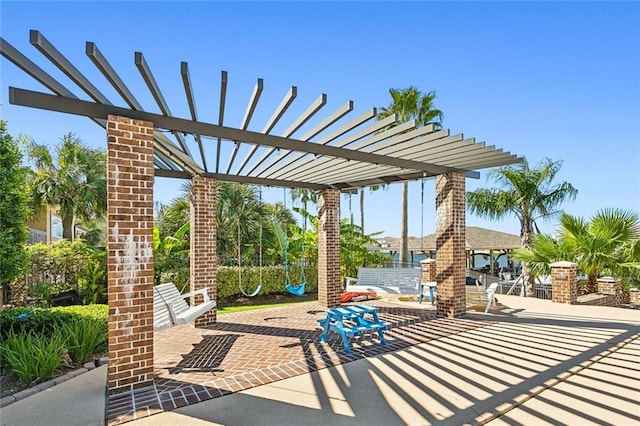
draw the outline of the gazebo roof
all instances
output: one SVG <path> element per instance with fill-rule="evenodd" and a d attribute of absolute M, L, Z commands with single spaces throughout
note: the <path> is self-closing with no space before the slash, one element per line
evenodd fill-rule
<path fill-rule="evenodd" d="M 174 117 L 143 54 L 135 51 L 133 62 L 153 97 L 161 113 L 146 112 L 129 88 L 93 42 L 86 42 L 86 55 L 129 107 L 117 106 L 91 81 L 38 31 L 31 30 L 30 43 L 81 89 L 92 101 L 83 100 L 3 39 L 0 39 L 0 50 L 3 56 L 49 89 L 54 95 L 10 87 L 10 103 L 89 117 L 99 125 L 105 128 L 107 115 L 118 115 L 152 122 L 154 126 L 154 163 L 156 176 L 188 178 L 196 174 L 213 177 L 222 181 L 314 189 L 336 188 L 344 189 L 418 179 L 456 171 L 474 179 L 480 176 L 476 170 L 521 162 L 521 158 L 461 134 L 451 135 L 447 129 L 437 130 L 431 126 L 417 127 L 414 121 L 398 124 L 395 115 L 378 121 L 375 107 L 352 117 L 354 105 L 350 100 L 336 110 L 326 115 L 310 128 L 306 124 L 321 113 L 328 97 L 323 93 L 279 135 L 271 134 L 297 97 L 297 87 L 291 87 L 267 122 L 260 126 L 251 122 L 263 92 L 263 79 L 258 79 L 239 128 L 224 126 L 228 79 L 225 71 L 221 72 L 218 120 L 216 124 L 199 121 L 187 62 L 182 62 L 175 83 L 183 86 L 191 117 L 187 118 Z M 207 100 L 213 94 L 201 93 Z"/>
<path fill-rule="evenodd" d="M 512 249 L 521 247 L 521 241 L 520 236 L 479 227 L 466 227 L 466 249 L 474 251 L 489 250 L 499 250 Z M 436 251 L 436 234 L 430 234 L 422 238 L 416 237 L 409 237 L 408 242 L 410 251 Z M 386 251 L 398 251 L 400 247 L 400 238 L 386 237 L 378 240 L 386 245 L 382 249 Z"/>

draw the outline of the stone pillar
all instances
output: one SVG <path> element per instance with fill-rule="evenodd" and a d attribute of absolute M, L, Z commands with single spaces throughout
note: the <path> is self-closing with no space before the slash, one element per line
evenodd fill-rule
<path fill-rule="evenodd" d="M 420 261 L 421 267 L 421 282 L 423 283 L 436 281 L 436 259 L 425 259 Z"/>
<path fill-rule="evenodd" d="M 437 315 L 452 318 L 464 316 L 466 312 L 466 295 L 465 278 L 466 270 L 465 205 L 465 176 L 459 173 L 450 173 L 436 176 L 436 280 L 438 284 L 437 297 Z"/>
<path fill-rule="evenodd" d="M 336 189 L 327 189 L 320 192 L 318 203 L 318 300 L 321 305 L 328 308 L 335 307 L 340 305 L 340 295 L 342 291 L 342 285 L 340 277 L 340 192 Z"/>
<path fill-rule="evenodd" d="M 195 176 L 192 179 L 191 191 L 190 220 L 191 225 L 190 232 L 190 280 L 191 292 L 204 288 L 208 288 L 208 294 L 211 300 L 217 300 L 217 247 L 216 243 L 217 227 L 217 200 L 216 179 L 207 177 Z M 216 320 L 216 307 L 196 319 L 193 324 L 198 327 L 214 324 Z M 202 294 L 192 298 L 190 302 L 192 306 L 202 303 L 203 299 Z"/>
<path fill-rule="evenodd" d="M 110 394 L 123 392 L 153 384 L 153 185 L 154 180 L 153 159 L 153 123 L 110 115 L 107 124 L 108 147 L 107 152 L 107 205 L 108 237 L 108 303 L 109 309 L 108 332 L 108 390 Z"/>
<path fill-rule="evenodd" d="M 558 303 L 572 304 L 576 302 L 578 293 L 577 278 L 577 263 L 563 261 L 559 262 L 551 263 L 552 301 Z"/>

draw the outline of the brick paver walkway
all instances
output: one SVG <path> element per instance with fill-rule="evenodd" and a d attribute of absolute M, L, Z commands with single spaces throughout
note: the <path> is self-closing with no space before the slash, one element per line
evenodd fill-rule
<path fill-rule="evenodd" d="M 351 341 L 352 354 L 346 354 L 339 336 L 330 332 L 326 343 L 320 343 L 321 330 L 316 319 L 324 318 L 324 309 L 316 301 L 281 307 L 219 315 L 217 324 L 206 328 L 197 328 L 187 325 L 161 330 L 155 333 L 154 345 L 156 378 L 152 387 L 112 396 L 108 400 L 107 423 L 112 425 L 225 395 L 268 383 L 396 350 L 431 340 L 490 324 L 476 320 L 436 318 L 434 310 L 411 308 L 381 300 L 367 302 L 379 307 L 379 319 L 391 323 L 390 329 L 384 334 L 388 345 L 381 345 L 375 333 L 356 338 Z"/>

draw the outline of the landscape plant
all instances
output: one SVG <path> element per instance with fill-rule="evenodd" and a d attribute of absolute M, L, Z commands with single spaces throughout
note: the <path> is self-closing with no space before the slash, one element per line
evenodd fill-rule
<path fill-rule="evenodd" d="M 0 342 L 8 337 L 9 333 L 24 335 L 30 334 L 48 337 L 52 336 L 61 325 L 65 323 L 73 320 L 74 314 L 67 310 L 39 308 L 16 307 L 0 311 Z"/>
<path fill-rule="evenodd" d="M 154 282 L 156 285 L 162 282 L 172 282 L 180 287 L 186 285 L 189 274 L 189 243 L 185 238 L 189 231 L 190 227 L 190 223 L 186 222 L 172 235 L 162 236 L 159 228 L 154 225 L 153 232 L 154 262 Z"/>
<path fill-rule="evenodd" d="M 91 359 L 94 354 L 102 352 L 106 350 L 108 334 L 107 323 L 103 321 L 89 318 L 78 318 L 70 322 L 63 324 L 60 331 L 66 338 L 65 346 L 71 359 L 77 362 L 83 362 Z"/>
<path fill-rule="evenodd" d="M 560 217 L 559 229 L 557 236 L 538 234 L 532 240 L 531 248 L 514 250 L 513 258 L 529 263 L 533 272 L 548 274 L 550 264 L 557 261 L 568 261 L 577 263 L 580 271 L 587 276 L 587 292 L 597 292 L 597 278 L 605 275 L 609 275 L 621 278 L 624 290 L 638 282 L 638 269 L 635 265 L 640 265 L 640 244 L 640 218 L 637 212 L 611 208 L 605 208 L 597 212 L 588 220 L 563 213 Z"/>
<path fill-rule="evenodd" d="M 104 305 L 93 305 L 81 306 L 75 306 L 48 308 L 11 308 L 0 312 L 0 365 L 3 371 L 7 370 L 27 384 L 42 381 L 57 375 L 61 367 L 70 366 L 66 363 L 81 362 L 91 359 L 92 355 L 100 355 L 107 348 L 107 329 L 108 307 Z"/>
<path fill-rule="evenodd" d="M 106 212 L 106 155 L 101 151 L 88 147 L 83 141 L 69 132 L 61 140 L 52 153 L 48 146 L 32 142 L 29 147 L 28 153 L 35 166 L 35 170 L 30 179 L 29 183 L 32 205 L 35 214 L 44 212 L 48 206 L 55 208 L 61 216 L 63 229 L 63 238 L 70 241 L 74 239 L 73 231 L 74 219 L 91 220 L 102 215 Z"/>
<path fill-rule="evenodd" d="M 487 179 L 496 183 L 499 187 L 482 188 L 466 193 L 466 205 L 469 212 L 490 220 L 500 220 L 510 215 L 516 216 L 520 223 L 521 246 L 525 249 L 531 249 L 534 230 L 540 232 L 535 221 L 557 217 L 560 212 L 559 207 L 566 201 L 575 199 L 578 191 L 568 182 L 556 183 L 555 179 L 563 162 L 545 159 L 532 169 L 529 165 L 528 160 L 524 157 L 522 163 L 511 166 L 500 167 L 489 171 Z M 530 270 L 528 263 L 524 261 L 522 265 L 522 271 L 524 286 L 523 294 L 528 296 L 533 295 L 533 289 L 534 277 Z"/>
<path fill-rule="evenodd" d="M 26 247 L 30 267 L 12 283 L 12 292 L 14 296 L 12 303 L 17 306 L 25 304 L 27 299 L 32 301 L 32 305 L 46 307 L 51 296 L 69 290 L 75 290 L 83 297 L 84 303 L 99 302 L 106 302 L 106 252 L 89 246 L 82 240 L 71 241 L 59 240 L 52 244 L 37 243 Z"/>
<path fill-rule="evenodd" d="M 25 249 L 25 245 L 28 239 L 28 232 L 25 220 L 28 213 L 28 198 L 25 189 L 26 170 L 22 165 L 22 155 L 18 142 L 7 131 L 7 122 L 0 119 L 0 213 L 0 253 L 0 310 L 5 304 L 5 291 L 9 286 L 22 272 L 27 263 L 27 255 Z"/>
<path fill-rule="evenodd" d="M 3 365 L 22 381 L 27 384 L 44 381 L 54 376 L 63 364 L 62 355 L 66 339 L 58 328 L 51 336 L 17 333 L 11 330 L 0 344 Z"/>

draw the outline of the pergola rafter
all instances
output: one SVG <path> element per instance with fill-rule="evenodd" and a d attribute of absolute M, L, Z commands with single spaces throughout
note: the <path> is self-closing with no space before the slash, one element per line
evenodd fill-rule
<path fill-rule="evenodd" d="M 159 109 L 159 115 L 145 110 L 125 83 L 93 42 L 86 42 L 86 55 L 129 107 L 118 107 L 105 96 L 96 83 L 92 82 L 39 32 L 34 30 L 30 34 L 30 41 L 45 57 L 93 100 L 83 101 L 3 39 L 1 49 L 3 55 L 54 93 L 54 95 L 11 88 L 10 103 L 67 113 L 87 116 L 104 128 L 108 114 L 119 115 L 154 122 L 155 149 L 154 167 L 156 176 L 188 178 L 196 174 L 230 182 L 320 189 L 325 188 L 348 188 L 368 182 L 394 182 L 455 172 L 473 178 L 479 177 L 478 169 L 520 162 L 520 158 L 461 135 L 449 136 L 448 130 L 436 130 L 431 126 L 417 127 L 415 122 L 397 123 L 395 115 L 369 124 L 377 115 L 375 107 L 343 122 L 354 110 L 354 102 L 348 101 L 307 130 L 298 139 L 293 136 L 319 114 L 327 103 L 327 95 L 322 94 L 288 124 L 279 137 L 271 132 L 280 123 L 297 97 L 297 88 L 293 85 L 260 131 L 249 130 L 265 88 L 263 80 L 258 78 L 238 128 L 224 126 L 228 81 L 226 70 L 221 72 L 218 120 L 217 125 L 199 121 L 193 87 L 187 62 L 180 62 L 180 76 L 190 113 L 190 119 L 179 118 L 172 115 L 169 105 L 142 52 L 134 52 L 134 63 Z M 190 143 L 197 147 L 197 157 L 191 154 Z M 169 139 L 165 132 L 172 134 L 176 142 Z M 214 172 L 208 169 L 210 163 L 215 165 Z M 193 135 L 191 143 L 186 136 Z"/>
<path fill-rule="evenodd" d="M 217 181 L 269 186 L 304 188 L 318 191 L 318 300 L 323 306 L 332 307 L 340 304 L 340 191 L 350 192 L 353 188 L 412 180 L 436 176 L 437 254 L 438 299 L 437 310 L 439 315 L 455 317 L 466 314 L 464 281 L 465 177 L 479 178 L 478 169 L 520 162 L 520 158 L 458 134 L 428 126 L 416 127 L 415 120 L 399 124 L 395 115 L 377 121 L 377 110 L 373 108 L 351 117 L 355 106 L 350 100 L 323 118 L 320 113 L 327 104 L 327 94 L 320 95 L 301 114 L 285 123 L 285 116 L 297 97 L 297 88 L 292 86 L 260 131 L 250 130 L 266 87 L 262 79 L 258 79 L 238 127 L 224 126 L 229 75 L 222 70 L 217 124 L 199 121 L 193 87 L 187 62 L 180 63 L 180 79 L 185 92 L 190 118 L 174 117 L 143 53 L 135 52 L 134 63 L 161 113 L 147 111 L 93 42 L 87 42 L 85 54 L 128 106 L 117 106 L 104 95 L 97 82 L 91 81 L 38 31 L 30 31 L 30 42 L 92 100 L 83 100 L 4 40 L 0 39 L 0 53 L 54 94 L 9 87 L 10 104 L 88 117 L 107 131 L 107 181 L 109 345 L 108 393 L 122 392 L 153 384 L 153 176 L 191 179 L 190 286 L 192 292 L 206 291 L 212 300 L 217 298 Z M 216 312 L 212 310 L 196 319 L 196 327 L 216 323 Z M 278 124 L 287 129 L 278 135 L 273 134 Z M 196 158 L 192 154 L 190 143 L 198 149 Z"/>

